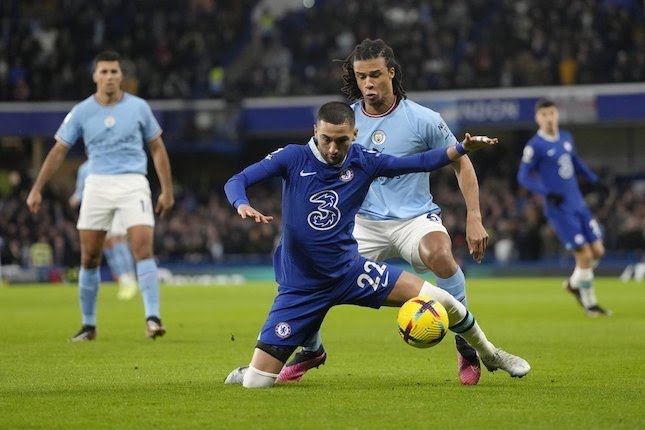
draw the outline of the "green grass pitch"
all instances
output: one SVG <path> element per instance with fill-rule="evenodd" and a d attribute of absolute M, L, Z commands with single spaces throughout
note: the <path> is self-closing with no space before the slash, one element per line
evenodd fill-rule
<path fill-rule="evenodd" d="M 327 364 L 311 371 L 299 384 L 278 385 L 270 390 L 246 390 L 239 386 L 223 386 L 223 380 L 230 370 L 249 361 L 258 331 L 276 290 L 271 282 L 226 287 L 162 287 L 162 312 L 168 335 L 155 341 L 145 338 L 142 301 L 119 302 L 114 284 L 106 284 L 99 293 L 97 341 L 73 344 L 65 340 L 80 327 L 76 287 L 0 287 L 0 429 L 206 429 L 398 429 L 445 428 L 468 429 L 633 429 L 645 427 L 644 377 L 645 367 L 645 285 L 606 278 L 597 279 L 596 285 L 601 304 L 615 311 L 613 318 L 586 318 L 556 278 L 529 279 L 470 279 L 468 291 L 471 310 L 493 343 L 530 361 L 533 371 L 523 379 L 510 378 L 506 373 L 484 371 L 478 386 L 461 387 L 456 376 L 456 355 L 451 335 L 436 347 L 421 351 L 403 344 L 396 331 L 396 309 L 373 310 L 347 306 L 332 309 L 323 326 L 323 338 L 329 355 Z"/>

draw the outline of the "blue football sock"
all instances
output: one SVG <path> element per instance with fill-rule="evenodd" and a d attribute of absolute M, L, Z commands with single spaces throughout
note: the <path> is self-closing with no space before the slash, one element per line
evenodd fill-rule
<path fill-rule="evenodd" d="M 155 260 L 151 258 L 137 262 L 136 267 L 137 275 L 140 288 L 143 297 L 145 312 L 147 318 L 153 316 L 160 317 L 159 306 L 159 286 L 158 269 Z"/>
<path fill-rule="evenodd" d="M 465 277 L 459 265 L 457 271 L 450 277 L 446 279 L 437 277 L 436 280 L 436 285 L 440 288 L 446 291 L 451 294 L 454 298 L 461 302 L 467 308 Z"/>
<path fill-rule="evenodd" d="M 124 242 L 119 242 L 104 251 L 108 265 L 113 273 L 117 278 L 126 273 L 134 273 L 134 261 L 127 242 L 123 241 Z"/>
<path fill-rule="evenodd" d="M 81 267 L 79 274 L 79 298 L 82 315 L 82 321 L 83 325 L 89 325 L 96 326 L 96 304 L 98 291 L 100 280 L 100 273 L 98 268 L 92 268 L 90 269 Z"/>

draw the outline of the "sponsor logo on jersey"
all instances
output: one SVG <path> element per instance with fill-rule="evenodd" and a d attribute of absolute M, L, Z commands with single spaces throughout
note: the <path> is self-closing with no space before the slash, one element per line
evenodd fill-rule
<path fill-rule="evenodd" d="M 341 214 L 337 206 L 339 199 L 338 194 L 332 190 L 325 190 L 312 195 L 309 199 L 310 202 L 317 205 L 316 209 L 309 213 L 307 219 L 309 226 L 315 230 L 322 231 L 330 230 L 337 225 L 341 217 Z"/>

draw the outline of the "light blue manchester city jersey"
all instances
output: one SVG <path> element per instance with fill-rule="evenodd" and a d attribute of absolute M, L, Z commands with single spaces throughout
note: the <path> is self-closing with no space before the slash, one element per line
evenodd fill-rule
<path fill-rule="evenodd" d="M 117 103 L 106 106 L 98 103 L 93 95 L 74 106 L 62 123 L 55 135 L 58 140 L 71 146 L 82 137 L 89 161 L 88 174 L 102 174 L 147 173 L 147 158 L 143 147 L 144 143 L 150 142 L 161 134 L 161 129 L 148 104 L 145 100 L 124 92 L 122 99 Z"/>
<path fill-rule="evenodd" d="M 456 144 L 457 140 L 439 114 L 410 100 L 404 99 L 399 101 L 387 112 L 380 115 L 370 115 L 365 112 L 361 101 L 355 103 L 351 106 L 355 112 L 358 135 L 356 142 L 367 148 L 381 153 L 399 156 L 416 154 L 430 149 L 441 148 Z M 440 212 L 439 208 L 433 201 L 429 183 L 430 172 L 408 174 L 389 178 L 377 178 L 372 184 L 359 212 L 360 216 L 373 220 L 408 219 L 427 213 Z"/>

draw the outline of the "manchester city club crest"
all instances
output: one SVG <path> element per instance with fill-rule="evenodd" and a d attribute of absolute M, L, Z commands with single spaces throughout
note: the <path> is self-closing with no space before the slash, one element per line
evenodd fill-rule
<path fill-rule="evenodd" d="M 116 121 L 114 117 L 110 115 L 106 117 L 105 116 L 104 123 L 105 127 L 110 128 L 114 126 Z"/>
<path fill-rule="evenodd" d="M 385 143 L 386 139 L 386 133 L 381 130 L 377 130 L 371 135 L 371 140 L 374 145 L 381 145 Z"/>

